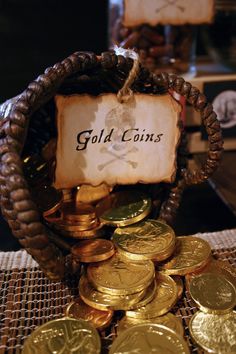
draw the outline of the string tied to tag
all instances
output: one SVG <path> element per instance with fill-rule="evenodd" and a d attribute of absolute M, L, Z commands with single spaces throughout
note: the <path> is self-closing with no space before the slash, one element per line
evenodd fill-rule
<path fill-rule="evenodd" d="M 121 103 L 125 103 L 129 101 L 133 96 L 133 92 L 130 88 L 138 74 L 140 66 L 139 65 L 139 57 L 137 53 L 134 50 L 130 49 L 125 49 L 121 47 L 115 46 L 114 50 L 115 50 L 116 55 L 121 55 L 127 58 L 129 58 L 133 59 L 133 65 L 125 82 L 122 88 L 118 91 L 117 96 L 118 101 Z"/>

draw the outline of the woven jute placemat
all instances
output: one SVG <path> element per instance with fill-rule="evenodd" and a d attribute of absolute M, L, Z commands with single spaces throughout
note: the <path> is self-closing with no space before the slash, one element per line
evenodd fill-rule
<path fill-rule="evenodd" d="M 23 250 L 15 252 L 0 252 L 0 349 L 0 354 L 21 353 L 23 342 L 36 327 L 50 320 L 63 316 L 66 306 L 72 299 L 78 295 L 77 283 L 76 279 L 69 279 L 67 283 L 53 282 L 47 279 L 39 268 L 37 263 Z M 210 233 L 199 234 L 195 235 L 204 239 L 210 243 L 213 254 L 217 259 L 227 260 L 236 268 L 236 229 Z M 191 340 L 188 329 L 188 324 L 191 317 L 197 310 L 187 291 L 186 290 L 184 296 L 176 305 L 172 312 L 182 319 L 183 324 L 185 331 L 185 335 L 192 353 L 203 353 Z M 103 333 L 103 341 L 104 353 L 107 353 L 107 348 L 116 332 L 110 328 Z M 112 325 L 114 330 L 115 324 Z"/>

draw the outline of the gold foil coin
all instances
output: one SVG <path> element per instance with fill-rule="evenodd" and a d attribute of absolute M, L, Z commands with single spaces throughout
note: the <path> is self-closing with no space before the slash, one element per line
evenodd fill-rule
<path fill-rule="evenodd" d="M 167 327 L 171 329 L 183 337 L 184 335 L 184 330 L 181 319 L 177 317 L 171 313 L 167 313 L 167 314 L 153 318 L 149 319 L 142 319 L 138 318 L 138 319 L 125 316 L 118 322 L 117 331 L 118 336 L 121 333 L 125 330 L 133 326 L 140 324 L 148 323 L 153 324 L 160 324 Z"/>
<path fill-rule="evenodd" d="M 178 294 L 177 296 L 178 300 L 181 299 L 183 293 L 184 287 L 183 281 L 180 276 L 172 276 L 172 278 L 175 282 L 177 286 L 177 290 Z"/>
<path fill-rule="evenodd" d="M 150 213 L 152 204 L 151 205 L 151 200 L 146 194 L 136 191 L 125 191 L 123 192 L 117 192 L 111 194 L 96 205 L 96 212 L 99 218 L 103 223 L 114 226 L 125 226 L 133 224 L 143 219 Z"/>
<path fill-rule="evenodd" d="M 81 203 L 79 202 L 86 203 L 93 203 L 109 195 L 111 190 L 113 188 L 104 183 L 101 184 L 97 186 L 88 185 L 84 184 L 76 188 L 78 189 L 76 195 L 76 203 Z"/>
<path fill-rule="evenodd" d="M 172 330 L 164 326 L 157 324 L 149 324 L 147 323 L 134 326 L 126 330 L 119 335 L 114 341 L 110 349 L 109 354 L 119 354 L 138 353 L 147 354 L 151 353 L 172 354 L 185 354 L 190 353 L 187 344 L 181 336 Z"/>
<path fill-rule="evenodd" d="M 46 323 L 34 330 L 24 343 L 22 354 L 33 354 L 71 353 L 80 354 L 84 353 L 89 354 L 100 354 L 101 348 L 101 343 L 100 338 L 95 328 L 89 323 L 81 319 L 77 319 L 66 317 L 54 320 L 53 320 Z"/>
<path fill-rule="evenodd" d="M 169 311 L 173 306 L 176 303 L 178 294 L 177 287 L 176 283 L 171 277 L 166 275 L 158 274 L 156 277 L 157 288 L 156 289 L 156 294 L 151 302 L 144 306 L 138 308 L 134 310 L 130 310 L 126 311 L 126 316 L 135 318 L 148 319 L 163 315 Z"/>
<path fill-rule="evenodd" d="M 202 311 L 208 313 L 221 314 L 229 312 L 233 309 L 236 304 L 236 291 L 234 286 L 223 276 L 218 274 L 210 273 L 204 273 L 193 278 L 190 282 L 189 287 L 189 291 L 191 296 L 200 309 Z"/>
<path fill-rule="evenodd" d="M 145 296 L 146 288 L 140 292 L 134 294 L 126 295 L 113 295 L 105 294 L 96 290 L 89 282 L 87 278 L 83 275 L 80 279 L 79 284 L 79 292 L 81 297 L 86 304 L 100 310 L 108 310 L 106 309 L 115 310 L 127 310 L 131 308 L 141 300 Z"/>
<path fill-rule="evenodd" d="M 111 241 L 103 239 L 96 239 L 94 240 L 89 240 L 81 241 L 77 244 L 72 247 L 71 252 L 74 257 L 78 258 L 79 261 L 88 263 L 93 262 L 97 262 L 105 260 L 111 257 L 112 257 L 115 252 L 114 244 Z"/>
<path fill-rule="evenodd" d="M 97 329 L 101 330 L 109 326 L 111 322 L 114 312 L 111 310 L 102 311 L 94 308 L 86 304 L 81 298 L 77 298 L 67 306 L 65 313 L 66 317 L 72 317 L 76 319 L 82 319 L 89 322 Z"/>
<path fill-rule="evenodd" d="M 173 255 L 169 261 L 160 265 L 159 268 L 163 273 L 170 275 L 184 275 L 195 271 L 199 268 L 203 267 L 208 261 L 211 254 L 211 249 L 209 243 L 202 239 L 198 237 L 190 236 L 182 236 L 176 238 L 176 247 Z"/>
<path fill-rule="evenodd" d="M 212 258 L 207 264 L 207 265 L 199 270 L 196 271 L 196 272 L 185 275 L 185 279 L 187 288 L 189 291 L 189 283 L 192 278 L 200 274 L 205 273 L 214 273 L 224 275 L 234 286 L 236 289 L 236 268 L 233 267 L 228 261 L 218 260 Z"/>
<path fill-rule="evenodd" d="M 129 258 L 133 260 L 140 260 L 149 259 L 162 261 L 170 256 L 174 249 L 175 243 L 175 234 L 172 228 L 166 224 L 159 221 L 149 219 L 133 225 L 121 228 L 117 228 L 113 234 L 112 238 L 119 252 L 120 252 Z"/>
<path fill-rule="evenodd" d="M 91 222 L 82 223 L 78 222 L 74 222 L 60 219 L 61 220 L 57 220 L 55 227 L 60 230 L 63 230 L 69 232 L 86 231 L 95 228 L 99 225 L 98 220 L 96 220 L 96 219 Z"/>
<path fill-rule="evenodd" d="M 194 314 L 190 321 L 189 326 L 191 336 L 195 342 L 205 350 L 211 353 L 219 354 L 228 353 L 236 353 L 236 312 L 234 311 L 227 314 L 221 315 L 207 314 L 200 311 Z"/>
<path fill-rule="evenodd" d="M 63 203 L 62 210 L 63 217 L 64 219 L 72 222 L 79 221 L 83 222 L 83 221 L 87 222 L 96 218 L 95 210 L 93 206 L 89 204 L 81 203 L 69 202 L 65 202 L 67 203 Z"/>
<path fill-rule="evenodd" d="M 143 306 L 144 306 L 152 301 L 156 294 L 156 281 L 154 280 L 145 291 L 145 294 L 143 298 L 136 304 L 129 309 L 134 309 L 139 308 Z"/>
<path fill-rule="evenodd" d="M 87 271 L 87 275 L 89 280 L 92 284 L 98 291 L 103 292 L 108 294 L 121 295 L 127 295 L 139 292 L 148 287 L 152 282 L 154 278 L 155 273 L 154 264 L 149 260 L 137 262 L 127 260 L 116 253 L 113 257 L 105 261 L 89 265 Z"/>
<path fill-rule="evenodd" d="M 100 237 L 104 236 L 103 224 L 98 224 L 98 226 L 88 230 L 78 231 L 80 230 L 72 231 L 67 231 L 62 229 L 57 225 L 55 223 L 54 227 L 62 236 L 69 237 L 82 240 L 84 239 L 88 239 Z"/>

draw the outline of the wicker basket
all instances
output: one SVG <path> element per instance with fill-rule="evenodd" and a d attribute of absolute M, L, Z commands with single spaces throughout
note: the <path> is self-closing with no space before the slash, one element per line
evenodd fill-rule
<path fill-rule="evenodd" d="M 55 124 L 55 110 L 53 97 L 57 92 L 62 94 L 85 93 L 96 95 L 102 92 L 116 92 L 122 87 L 133 64 L 133 60 L 108 51 L 98 56 L 92 53 L 82 52 L 76 52 L 71 56 L 49 68 L 34 81 L 30 83 L 26 90 L 15 98 L 4 103 L 0 108 L 0 153 L 1 159 L 0 176 L 1 180 L 0 193 L 2 214 L 7 221 L 15 237 L 17 237 L 20 243 L 37 261 L 44 272 L 53 279 L 61 279 L 65 277 L 71 265 L 65 252 L 53 243 L 50 236 L 51 232 L 43 222 L 41 214 L 33 200 L 28 181 L 23 169 L 22 157 L 29 153 L 37 154 L 48 140 L 57 134 Z M 205 181 L 218 167 L 223 145 L 220 127 L 211 104 L 207 102 L 206 97 L 197 89 L 180 77 L 164 73 L 157 75 L 150 73 L 147 69 L 140 67 L 139 74 L 132 86 L 134 92 L 150 93 L 158 95 L 165 93 L 170 90 L 184 96 L 194 109 L 200 112 L 203 124 L 209 136 L 209 147 L 205 164 L 198 171 L 191 171 L 187 169 L 186 140 L 183 132 L 177 155 L 177 173 L 175 183 L 171 184 L 161 184 L 161 194 L 159 187 L 151 186 L 153 203 L 156 207 L 156 215 L 171 223 L 176 213 L 184 186 Z"/>

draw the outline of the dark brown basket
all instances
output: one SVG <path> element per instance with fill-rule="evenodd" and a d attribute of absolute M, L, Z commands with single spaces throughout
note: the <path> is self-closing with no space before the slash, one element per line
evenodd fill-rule
<path fill-rule="evenodd" d="M 53 97 L 56 93 L 68 94 L 79 93 L 89 93 L 95 95 L 105 92 L 116 92 L 122 87 L 133 64 L 133 60 L 116 54 L 112 52 L 106 52 L 97 57 L 94 53 L 76 52 L 71 56 L 49 68 L 34 81 L 30 83 L 26 90 L 15 98 L 4 103 L 0 108 L 0 154 L 1 158 L 0 173 L 1 182 L 0 189 L 1 210 L 13 233 L 20 243 L 36 260 L 44 272 L 50 277 L 56 279 L 62 279 L 70 269 L 70 265 L 67 261 L 68 257 L 51 241 L 50 230 L 43 224 L 40 213 L 32 198 L 27 179 L 23 171 L 22 156 L 28 152 L 37 153 L 41 148 L 52 136 L 56 136 L 55 119 Z M 157 209 L 157 215 L 171 224 L 178 207 L 182 191 L 185 185 L 195 184 L 205 181 L 218 167 L 223 145 L 220 126 L 211 104 L 207 102 L 206 97 L 196 88 L 182 78 L 175 75 L 164 73 L 156 75 L 141 66 L 139 74 L 132 86 L 133 91 L 160 95 L 169 91 L 174 91 L 183 96 L 201 115 L 202 122 L 208 134 L 209 148 L 205 163 L 200 170 L 193 171 L 187 170 L 184 130 L 177 154 L 177 173 L 175 183 L 171 184 L 164 184 L 161 204 L 155 196 L 155 186 L 153 186 L 153 202 Z"/>

